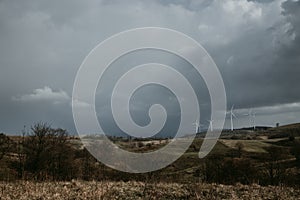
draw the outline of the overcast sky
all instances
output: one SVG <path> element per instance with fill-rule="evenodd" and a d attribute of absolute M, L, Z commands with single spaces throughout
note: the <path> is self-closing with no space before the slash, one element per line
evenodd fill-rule
<path fill-rule="evenodd" d="M 35 122 L 47 122 L 56 127 L 66 128 L 71 133 L 76 133 L 72 116 L 71 102 L 72 90 L 76 73 L 87 54 L 99 43 L 114 34 L 128 29 L 149 26 L 165 27 L 180 31 L 190 36 L 203 45 L 216 63 L 223 77 L 227 93 L 228 107 L 234 104 L 239 119 L 235 121 L 236 127 L 248 126 L 248 118 L 244 115 L 250 107 L 257 113 L 256 125 L 274 125 L 278 122 L 284 124 L 300 122 L 300 86 L 299 82 L 300 66 L 300 1 L 292 0 L 181 0 L 71 0 L 59 0 L 55 1 L 33 0 L 22 1 L 0 0 L 0 132 L 19 134 L 25 124 L 28 128 Z M 149 105 L 158 102 L 167 107 L 171 125 L 166 126 L 163 133 L 177 128 L 178 116 L 178 102 L 169 92 L 150 86 L 143 91 L 137 92 L 133 99 L 132 106 L 135 110 L 132 117 L 139 125 L 146 125 L 149 120 L 146 113 Z M 184 63 L 173 56 L 155 52 L 145 51 L 131 55 L 115 64 L 120 66 L 146 62 L 154 59 L 182 68 Z M 120 132 L 111 119 L 108 109 L 106 88 L 99 86 L 96 102 L 97 111 L 102 114 L 106 132 L 116 133 Z M 198 85 L 197 96 L 202 98 L 199 109 L 203 109 L 200 122 L 207 126 L 209 115 L 209 100 L 203 83 L 193 82 Z M 144 98 L 150 92 L 157 93 L 151 98 Z M 225 126 L 228 128 L 228 119 Z M 106 85 L 110 86 L 109 80 Z"/>

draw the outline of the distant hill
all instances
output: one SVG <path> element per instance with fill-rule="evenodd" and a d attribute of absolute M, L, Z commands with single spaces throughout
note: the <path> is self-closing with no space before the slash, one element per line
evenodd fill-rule
<path fill-rule="evenodd" d="M 280 130 L 285 130 L 289 129 L 290 130 L 291 129 L 300 130 L 300 123 L 296 123 L 294 124 L 290 124 L 282 126 L 272 128 L 269 130 L 282 131 Z"/>
<path fill-rule="evenodd" d="M 299 137 L 300 135 L 300 123 L 294 123 L 296 124 L 291 124 L 277 127 L 269 129 L 268 132 L 268 136 L 271 140 L 271 138 L 276 138 L 293 137 Z"/>
<path fill-rule="evenodd" d="M 267 130 L 273 128 L 269 126 L 257 126 L 256 125 L 255 130 Z M 252 130 L 255 128 L 251 127 L 247 127 L 239 129 L 240 130 Z"/>

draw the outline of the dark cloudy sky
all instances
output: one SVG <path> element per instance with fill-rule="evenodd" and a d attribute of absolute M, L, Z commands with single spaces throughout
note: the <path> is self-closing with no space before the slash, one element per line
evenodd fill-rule
<path fill-rule="evenodd" d="M 49 122 L 54 126 L 68 129 L 71 133 L 75 133 L 75 129 L 70 105 L 73 85 L 76 73 L 86 55 L 100 42 L 112 35 L 128 29 L 149 26 L 165 27 L 180 31 L 190 36 L 203 45 L 216 63 L 224 79 L 229 107 L 234 103 L 239 120 L 235 121 L 237 126 L 248 126 L 248 118 L 242 115 L 247 113 L 248 108 L 253 108 L 257 114 L 257 125 L 273 125 L 277 122 L 283 124 L 300 122 L 300 86 L 299 82 L 300 68 L 300 1 L 292 0 L 175 0 L 57 0 L 46 1 L 42 0 L 28 0 L 24 1 L 0 0 L 0 132 L 13 133 L 19 133 L 24 125 L 29 126 L 38 121 Z M 139 117 L 145 115 L 145 110 L 152 102 L 160 102 L 168 107 L 170 101 L 175 105 L 169 107 L 172 125 L 167 125 L 170 130 L 176 128 L 176 115 L 178 118 L 178 103 L 171 94 L 159 88 L 150 88 L 145 88 L 148 92 L 155 92 L 160 99 L 148 97 L 146 102 L 138 99 L 145 97 L 145 92 L 137 93 L 132 105 L 137 109 L 134 119 L 139 125 L 147 124 L 148 118 Z M 140 63 L 148 61 L 149 57 L 153 58 L 169 60 L 180 68 L 180 62 L 170 56 L 144 51 L 137 59 L 132 56 L 123 61 L 128 65 L 134 61 Z M 206 119 L 210 119 L 207 99 L 205 93 L 205 87 L 199 83 L 199 91 L 203 91 L 203 99 L 199 107 L 203 106 L 202 123 L 207 123 Z M 100 100 L 106 93 L 99 88 L 98 97 L 96 101 L 97 110 L 105 116 L 106 110 L 105 100 Z M 107 113 L 108 117 L 103 119 L 108 132 L 118 132 Z M 228 128 L 228 119 L 225 126 Z M 142 101 L 145 105 L 139 105 Z"/>

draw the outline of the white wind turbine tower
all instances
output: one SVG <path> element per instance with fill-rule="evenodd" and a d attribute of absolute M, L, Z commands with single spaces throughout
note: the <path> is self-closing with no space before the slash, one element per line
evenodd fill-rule
<path fill-rule="evenodd" d="M 251 127 L 253 125 L 253 129 L 255 130 L 256 126 L 256 113 L 252 111 L 254 110 L 250 109 L 249 109 L 247 114 L 245 114 L 245 116 L 249 116 L 249 127 Z M 253 122 L 253 124 L 251 123 Z"/>
<path fill-rule="evenodd" d="M 193 124 L 195 127 L 195 133 L 198 133 L 199 129 L 199 123 L 198 118 Z"/>
<path fill-rule="evenodd" d="M 230 112 L 229 110 L 230 118 L 231 122 L 230 120 L 231 124 L 231 131 L 235 130 L 234 129 L 233 118 L 236 118 L 237 120 L 237 118 L 233 111 L 234 109 L 234 105 L 232 105 Z"/>
<path fill-rule="evenodd" d="M 251 120 L 252 113 L 252 109 L 249 109 L 247 114 L 244 114 L 244 116 L 249 116 L 249 127 L 251 127 L 251 123 L 252 119 Z"/>
<path fill-rule="evenodd" d="M 195 125 L 195 129 L 196 133 L 200 133 L 201 131 L 201 126 L 204 126 L 201 124 L 200 123 L 198 119 L 192 124 Z"/>
<path fill-rule="evenodd" d="M 255 131 L 256 127 L 256 113 L 254 112 L 252 113 L 253 123 L 253 128 Z"/>
<path fill-rule="evenodd" d="M 213 121 L 215 120 L 208 120 L 211 133 L 212 131 L 213 133 Z"/>

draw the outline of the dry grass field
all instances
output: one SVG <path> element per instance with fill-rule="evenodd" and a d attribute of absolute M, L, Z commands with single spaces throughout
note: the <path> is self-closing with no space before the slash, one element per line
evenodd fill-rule
<path fill-rule="evenodd" d="M 158 171 L 144 174 L 132 174 L 116 171 L 96 161 L 83 146 L 78 137 L 51 137 L 47 138 L 31 137 L 9 137 L 12 147 L 5 151 L 0 162 L 0 200 L 19 199 L 39 200 L 48 199 L 66 200 L 71 199 L 170 199 L 251 199 L 257 200 L 262 199 L 300 199 L 300 147 L 298 125 L 295 130 L 289 128 L 282 132 L 275 129 L 268 131 L 249 132 L 242 134 L 240 130 L 235 133 L 227 133 L 218 141 L 210 154 L 205 159 L 199 159 L 198 154 L 204 138 L 197 137 L 186 152 L 172 164 Z M 169 143 L 168 139 L 141 140 L 112 137 L 111 140 L 120 147 L 126 150 L 134 152 L 149 152 L 160 148 Z M 39 146 L 39 139 L 43 139 L 45 146 Z M 86 142 L 90 143 L 90 138 L 86 138 Z M 4 151 L 6 146 L 2 145 Z M 37 152 L 36 148 L 42 150 Z"/>
<path fill-rule="evenodd" d="M 272 186 L 264 187 L 257 185 L 233 185 L 235 186 L 218 184 L 195 184 L 159 183 L 151 183 L 146 184 L 143 182 L 99 182 L 91 181 L 87 182 L 81 181 L 73 181 L 69 182 L 17 182 L 11 183 L 0 182 L 0 199 L 10 200 L 11 199 L 26 200 L 30 199 L 34 200 L 51 199 L 61 200 L 76 199 L 106 199 L 110 200 L 115 199 L 195 199 L 242 199 L 246 200 L 255 199 L 280 199 L 284 200 L 300 198 L 300 188 L 298 189 L 285 187 L 278 187 Z"/>
<path fill-rule="evenodd" d="M 266 142 L 271 140 L 219 140 L 221 143 L 232 149 L 236 148 L 237 143 L 242 143 L 244 147 L 243 150 L 248 152 L 259 153 L 264 153 L 268 152 L 264 149 L 271 146 L 272 145 Z"/>

